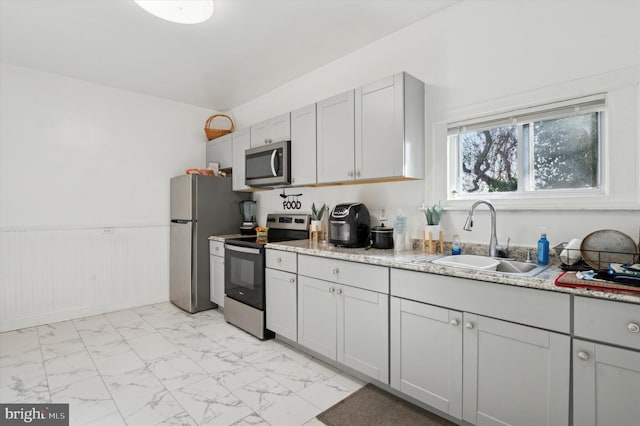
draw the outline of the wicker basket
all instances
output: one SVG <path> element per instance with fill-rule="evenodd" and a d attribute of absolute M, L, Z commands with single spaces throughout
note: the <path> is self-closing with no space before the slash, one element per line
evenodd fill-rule
<path fill-rule="evenodd" d="M 208 140 L 211 140 L 233 132 L 235 128 L 234 124 L 232 120 L 229 116 L 222 114 L 216 114 L 209 117 L 206 122 L 204 130 Z M 211 124 L 216 117 L 221 117 L 225 118 L 229 121 L 231 125 L 230 129 L 221 129 L 211 128 Z"/>

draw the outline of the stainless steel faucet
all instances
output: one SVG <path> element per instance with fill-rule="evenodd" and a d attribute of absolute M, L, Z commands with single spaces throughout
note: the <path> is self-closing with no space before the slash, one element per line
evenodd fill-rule
<path fill-rule="evenodd" d="M 471 207 L 469 211 L 468 216 L 465 222 L 463 229 L 467 231 L 471 231 L 473 226 L 473 215 L 474 211 L 478 205 L 482 204 L 486 204 L 489 208 L 491 217 L 491 235 L 489 245 L 489 257 L 498 257 L 497 246 L 498 246 L 496 230 L 496 212 L 494 206 L 489 201 L 483 200 L 477 200 Z"/>

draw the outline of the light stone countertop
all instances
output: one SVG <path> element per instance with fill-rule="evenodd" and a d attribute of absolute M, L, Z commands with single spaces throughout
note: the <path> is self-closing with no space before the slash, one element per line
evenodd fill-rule
<path fill-rule="evenodd" d="M 511 285 L 572 294 L 624 302 L 640 304 L 640 296 L 629 293 L 606 291 L 600 291 L 556 286 L 554 282 L 557 277 L 562 271 L 559 267 L 551 266 L 533 277 L 520 276 L 495 272 L 457 268 L 434 264 L 429 262 L 443 255 L 426 255 L 420 250 L 401 252 L 390 250 L 336 247 L 331 244 L 312 243 L 308 240 L 300 240 L 277 243 L 267 243 L 266 248 L 288 251 L 316 256 L 416 271 L 491 282 L 501 284 Z"/>

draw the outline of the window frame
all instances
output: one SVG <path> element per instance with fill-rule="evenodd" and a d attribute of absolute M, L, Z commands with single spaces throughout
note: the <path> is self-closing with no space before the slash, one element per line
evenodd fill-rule
<path fill-rule="evenodd" d="M 599 93 L 591 95 L 549 103 L 468 119 L 447 124 L 447 202 L 482 199 L 501 200 L 522 200 L 578 198 L 594 198 L 606 196 L 608 184 L 605 171 L 608 163 L 606 156 L 608 140 L 607 124 L 609 115 L 607 93 Z M 562 118 L 595 112 L 599 112 L 598 141 L 597 188 L 532 189 L 534 175 L 532 171 L 535 145 L 525 144 L 523 129 L 525 124 L 532 124 L 538 121 Z M 518 178 L 518 190 L 508 192 L 485 192 L 469 193 L 460 191 L 463 172 L 459 135 L 474 130 L 483 130 L 515 124 L 518 140 L 517 156 Z M 528 131 L 533 132 L 533 125 Z"/>

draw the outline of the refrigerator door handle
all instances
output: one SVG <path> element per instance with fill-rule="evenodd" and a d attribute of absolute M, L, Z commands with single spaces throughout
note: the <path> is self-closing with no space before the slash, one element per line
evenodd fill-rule
<path fill-rule="evenodd" d="M 171 223 L 186 224 L 192 222 L 191 220 L 183 220 L 177 219 L 173 219 L 172 218 Z"/>

